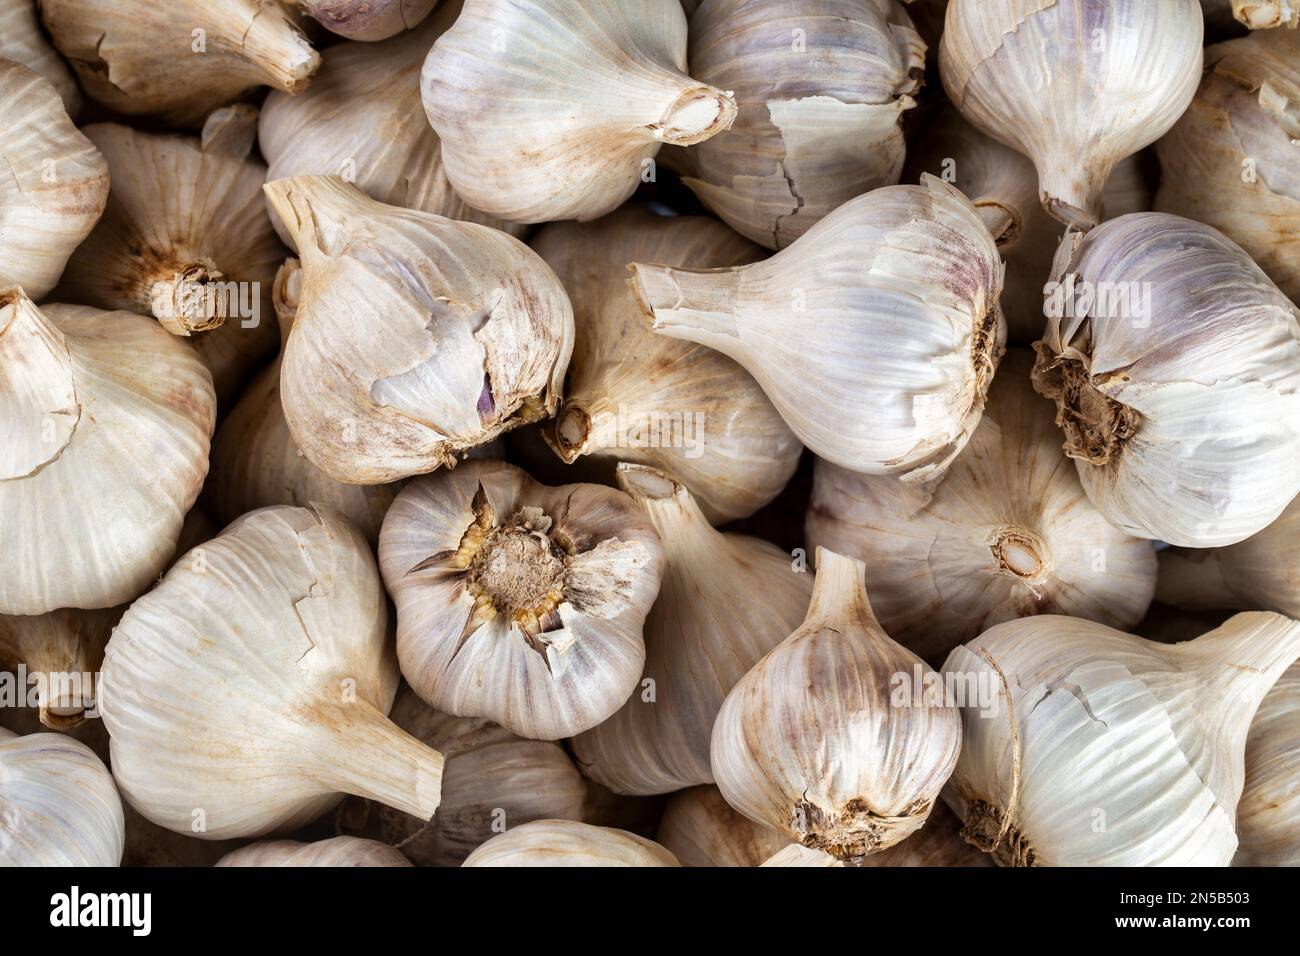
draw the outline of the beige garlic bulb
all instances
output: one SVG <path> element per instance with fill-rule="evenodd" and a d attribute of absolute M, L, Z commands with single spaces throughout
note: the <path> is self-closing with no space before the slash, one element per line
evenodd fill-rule
<path fill-rule="evenodd" d="M 0 512 L 6 529 L 4 547 L 0 549 L 0 614 L 40 615 L 62 607 L 101 608 L 129 602 L 148 587 L 173 556 L 186 513 L 197 497 L 208 468 L 208 447 L 216 412 L 211 377 L 196 355 L 152 321 L 126 313 L 60 305 L 37 308 L 21 290 L 0 290 L 0 430 L 6 450 L 0 465 Z"/>
<path fill-rule="evenodd" d="M 1004 270 L 993 239 L 969 201 L 953 188 L 928 175 L 919 186 L 886 186 L 846 203 L 820 221 L 791 246 L 763 262 L 729 269 L 694 270 L 638 263 L 631 266 L 633 286 L 658 333 L 707 346 L 734 358 L 755 377 L 796 435 L 820 457 L 856 471 L 921 479 L 940 473 L 965 444 L 976 425 L 1006 337 L 998 303 Z"/>
<path fill-rule="evenodd" d="M 414 28 L 424 20 L 437 4 L 439 0 L 286 0 L 292 5 L 296 5 L 331 32 L 358 41 L 380 41 Z"/>
<path fill-rule="evenodd" d="M 61 609 L 39 616 L 0 616 L 0 668 L 15 673 L 20 665 L 25 668 L 28 682 L 19 693 L 35 692 L 40 723 L 51 730 L 66 730 L 80 725 L 95 706 L 97 677 L 110 633 L 121 614 L 121 609 L 86 610 Z"/>
<path fill-rule="evenodd" d="M 790 555 L 764 540 L 720 532 L 711 527 L 687 488 L 662 471 L 624 463 L 618 469 L 618 485 L 643 508 L 664 547 L 666 566 L 658 598 L 644 624 L 646 659 L 639 685 L 616 714 L 573 740 L 574 753 L 585 775 L 619 793 L 644 795 L 670 792 L 714 781 L 710 761 L 710 740 L 715 720 L 729 692 L 762 657 L 783 641 L 803 621 L 812 588 L 811 575 L 796 567 Z"/>
<path fill-rule="evenodd" d="M 301 92 L 317 69 L 321 60 L 280 0 L 176 0 L 124 3 L 119 0 L 37 0 L 41 16 L 59 51 L 69 61 L 87 95 L 120 114 L 153 116 L 180 125 L 197 125 L 206 115 L 258 87 L 269 86 L 289 92 Z"/>
<path fill-rule="evenodd" d="M 1300 866 L 1300 664 L 1293 664 L 1270 689 L 1255 715 L 1247 738 L 1245 757 L 1245 779 L 1236 819 L 1239 847 L 1232 864 L 1238 866 Z"/>
<path fill-rule="evenodd" d="M 763 867 L 837 868 L 842 868 L 849 865 L 822 851 L 797 844 L 790 844 L 774 854 L 759 865 Z"/>
<path fill-rule="evenodd" d="M 983 418 L 970 442 L 942 478 L 923 486 L 907 485 L 889 477 L 860 475 L 819 460 L 807 520 L 807 543 L 857 558 L 866 564 L 873 610 L 889 635 L 936 666 L 955 647 L 1001 621 L 1042 613 L 1070 614 L 1127 630 L 1143 619 L 1156 585 L 1156 555 L 1150 542 L 1119 531 L 1089 502 L 1077 473 L 1061 449 L 1051 403 L 1035 394 L 1030 382 L 1031 354 L 1015 349 L 1005 357 L 990 392 Z"/>
<path fill-rule="evenodd" d="M 819 547 L 811 604 L 802 625 L 754 666 L 729 693 L 713 729 L 711 756 L 716 782 L 727 802 L 750 819 L 782 832 L 796 842 L 851 863 L 896 844 L 922 827 L 956 762 L 962 738 L 959 712 L 941 697 L 935 699 L 918 686 L 900 703 L 895 677 L 900 674 L 914 682 L 934 673 L 915 655 L 890 639 L 874 618 L 865 587 L 865 565 Z"/>
<path fill-rule="evenodd" d="M 706 785 L 679 791 L 669 799 L 655 837 L 657 842 L 676 856 L 683 867 L 757 867 L 790 843 L 787 836 L 746 818 L 729 805 L 715 786 Z"/>
<path fill-rule="evenodd" d="M 41 733 L 20 737 L 0 728 L 0 867 L 52 866 L 117 867 L 121 861 L 124 844 L 123 806 L 109 771 L 88 747 L 61 734 Z"/>
<path fill-rule="evenodd" d="M 538 256 L 514 238 L 491 228 L 378 203 L 338 177 L 305 176 L 268 183 L 264 191 L 297 244 L 303 272 L 300 308 L 282 357 L 281 394 L 286 418 L 298 447 L 317 467 L 338 481 L 373 485 L 454 464 L 466 451 L 522 424 L 548 417 L 556 410 L 575 334 L 572 311 L 560 281 Z"/>
<path fill-rule="evenodd" d="M 76 118 L 82 104 L 81 93 L 67 65 L 55 51 L 38 21 L 36 0 L 0 0 L 0 59 L 14 61 L 27 67 L 42 76 L 56 88 L 69 115 Z"/>
<path fill-rule="evenodd" d="M 748 264 L 762 257 L 761 250 L 714 220 L 701 217 L 664 217 L 630 206 L 590 224 L 558 223 L 543 227 L 531 246 L 556 272 L 573 302 L 577 334 L 564 397 L 555 421 L 543 431 L 548 444 L 567 465 L 586 455 L 604 462 L 629 461 L 666 469 L 688 486 L 711 521 L 718 523 L 748 516 L 776 497 L 795 470 L 803 448 L 752 377 L 733 360 L 705 346 L 653 335 L 627 282 L 627 262 L 642 261 L 674 266 L 718 267 Z"/>
<path fill-rule="evenodd" d="M 438 807 L 443 757 L 396 727 L 386 718 L 399 679 L 388 642 L 386 602 L 372 556 L 362 536 L 330 509 L 278 506 L 249 513 L 171 568 L 160 585 L 130 606 L 109 643 L 101 679 L 101 710 L 112 739 L 112 770 L 125 797 L 150 820 L 174 830 L 210 839 L 261 835 L 309 822 L 349 793 L 374 799 L 428 820 Z"/>
<path fill-rule="evenodd" d="M 469 461 L 454 470 L 414 479 L 400 494 L 385 518 L 379 542 L 380 569 L 398 612 L 397 649 L 404 678 L 429 705 L 454 715 L 485 717 L 524 737 L 551 740 L 580 733 L 608 718 L 633 693 L 646 656 L 641 628 L 660 587 L 665 555 L 649 519 L 628 495 L 596 485 L 543 486 L 505 462 Z"/>
<path fill-rule="evenodd" d="M 690 69 L 700 81 L 734 93 L 739 111 L 732 128 L 700 144 L 694 151 L 695 175 L 684 180 L 706 205 L 741 234 L 771 249 L 785 248 L 821 218 L 845 202 L 872 189 L 899 182 L 905 151 L 901 122 L 904 111 L 914 106 L 924 72 L 925 46 L 903 7 L 894 0 L 710 0 L 690 22 Z"/>
<path fill-rule="evenodd" d="M 1116 526 L 1127 533 L 1192 548 L 1233 544 L 1266 527 L 1300 491 L 1300 313 L 1239 246 L 1209 226 L 1167 214 L 1145 212 L 1106 222 L 1083 237 L 1067 235 L 1054 266 L 1055 286 L 1044 305 L 1049 317 L 1033 376 L 1036 389 L 1056 401 L 1066 454 L 1075 459 L 1088 499 Z"/>
<path fill-rule="evenodd" d="M 432 48 L 422 70 L 422 99 L 428 119 L 441 140 L 442 160 L 449 181 L 467 202 L 486 213 L 517 222 L 596 218 L 612 211 L 653 175 L 653 159 L 662 144 L 693 145 L 729 128 L 737 113 L 732 95 L 686 76 L 687 20 L 677 0 L 466 0 L 463 14 Z"/>
<path fill-rule="evenodd" d="M 376 841 L 349 836 L 341 836 L 312 843 L 291 840 L 276 840 L 260 841 L 228 853 L 216 863 L 216 867 L 409 867 L 413 865 L 398 849 Z"/>
<path fill-rule="evenodd" d="M 681 866 L 670 852 L 652 841 L 622 830 L 594 826 L 585 823 L 561 820 L 543 820 L 524 824 L 495 837 L 470 854 L 463 865 L 469 867 L 674 867 Z"/>
<path fill-rule="evenodd" d="M 972 124 L 1033 160 L 1038 172 L 1040 198 L 1045 210 L 1067 225 L 1084 230 L 1101 222 L 1103 189 L 1119 161 L 1155 141 L 1169 129 L 1191 101 L 1201 76 L 1204 21 L 1197 0 L 1082 0 L 1072 3 L 1045 3 L 1032 0 L 950 0 L 939 56 L 943 83 L 951 101 Z"/>

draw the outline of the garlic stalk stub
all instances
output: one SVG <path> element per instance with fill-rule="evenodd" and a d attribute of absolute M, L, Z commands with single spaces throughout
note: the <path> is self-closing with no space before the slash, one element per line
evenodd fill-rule
<path fill-rule="evenodd" d="M 559 280 L 537 255 L 517 240 L 495 229 L 377 203 L 338 177 L 305 176 L 268 183 L 264 190 L 297 244 L 303 271 L 301 304 L 283 356 L 281 392 L 286 418 L 299 448 L 317 467 L 338 481 L 373 485 L 454 464 L 466 451 L 520 425 L 555 413 L 573 344 L 574 326 L 571 307 Z"/>
<path fill-rule="evenodd" d="M 928 175 L 919 186 L 884 187 L 845 203 L 806 232 L 797 242 L 763 262 L 728 269 L 692 270 L 639 263 L 631 266 L 633 287 L 658 333 L 711 347 L 733 358 L 754 376 L 796 435 L 819 456 L 852 470 L 919 480 L 940 473 L 965 444 L 976 425 L 1005 340 L 1005 326 L 998 305 L 1004 270 L 993 239 L 972 204 L 957 190 Z"/>
<path fill-rule="evenodd" d="M 552 740 L 577 734 L 607 719 L 631 695 L 645 660 L 642 625 L 661 584 L 663 550 L 647 517 L 626 494 L 596 485 L 542 486 L 520 470 L 503 462 L 469 461 L 454 470 L 414 479 L 400 494 L 385 519 L 379 542 L 380 568 L 398 613 L 397 648 L 404 678 L 432 706 L 455 715 L 485 717 L 524 737 Z"/>
<path fill-rule="evenodd" d="M 81 93 L 67 65 L 55 51 L 42 29 L 37 16 L 36 0 L 0 0 L 0 59 L 16 61 L 42 76 L 56 88 L 69 115 L 76 118 L 82 104 Z"/>
<path fill-rule="evenodd" d="M 28 681 L 35 681 L 39 718 L 42 725 L 54 730 L 67 730 L 82 724 L 88 709 L 93 710 L 96 698 L 96 680 L 110 633 L 121 614 L 119 609 L 93 610 L 61 609 L 39 616 L 0 616 L 0 668 L 16 673 L 20 665 L 25 669 Z M 25 687 L 19 684 L 24 694 L 31 683 Z"/>
<path fill-rule="evenodd" d="M 669 470 L 689 488 L 708 518 L 716 524 L 750 515 L 776 497 L 795 470 L 803 448 L 753 378 L 733 360 L 705 346 L 653 335 L 627 282 L 626 263 L 640 260 L 672 266 L 717 267 L 740 265 L 761 259 L 761 250 L 716 221 L 700 217 L 661 217 L 639 208 L 624 208 L 592 224 L 556 223 L 543 228 L 531 245 L 558 274 L 573 303 L 577 335 L 562 406 L 543 434 L 553 450 L 568 465 L 587 455 L 602 462 L 629 461 Z"/>
<path fill-rule="evenodd" d="M 1300 866 L 1300 664 L 1293 664 L 1272 687 L 1256 713 L 1247 738 L 1245 759 L 1246 775 L 1236 819 L 1240 844 L 1232 864 L 1239 866 Z"/>
<path fill-rule="evenodd" d="M 1082 0 L 1070 3 L 1035 0 L 950 0 L 939 56 L 943 83 L 951 101 L 971 123 L 1032 159 L 1038 171 L 1041 202 L 1046 210 L 1065 224 L 1085 230 L 1102 221 L 1102 190 L 1118 162 L 1164 135 L 1191 101 L 1201 76 L 1204 21 L 1197 0 Z"/>
<path fill-rule="evenodd" d="M 894 686 L 898 675 L 932 673 L 916 656 L 891 640 L 876 622 L 867 599 L 864 564 L 819 548 L 812 600 L 804 623 L 749 671 L 728 695 L 713 729 L 711 756 L 717 784 L 728 803 L 751 819 L 784 833 L 796 842 L 851 863 L 896 844 L 922 827 L 956 762 L 962 739 L 960 714 L 945 700 L 931 700 L 922 693 L 898 703 Z"/>
<path fill-rule="evenodd" d="M 160 585 L 130 606 L 109 643 L 101 679 L 101 710 L 112 739 L 112 769 L 125 797 L 152 822 L 209 839 L 261 835 L 309 822 L 349 793 L 375 799 L 427 820 L 438 807 L 443 757 L 397 728 L 385 717 L 397 690 L 398 674 L 387 640 L 385 599 L 371 553 L 361 535 L 332 510 L 280 507 L 252 511 L 173 566 Z"/>
<path fill-rule="evenodd" d="M 1230 11 L 1237 21 L 1253 30 L 1271 30 L 1281 27 L 1300 28 L 1300 5 L 1294 0 L 1219 0 L 1225 5 L 1230 6 Z"/>
<path fill-rule="evenodd" d="M 434 8 L 439 0 L 287 0 L 301 8 L 324 27 L 334 33 L 358 41 L 380 41 L 416 27 Z"/>
<path fill-rule="evenodd" d="M 787 836 L 744 817 L 729 805 L 715 786 L 698 786 L 675 793 L 669 800 L 655 836 L 657 842 L 674 854 L 683 867 L 757 867 L 790 843 Z"/>
<path fill-rule="evenodd" d="M 784 248 L 839 205 L 876 187 L 898 183 L 906 150 L 901 127 L 903 112 L 912 107 L 924 73 L 925 46 L 900 3 L 890 0 L 712 0 L 691 21 L 690 66 L 693 75 L 703 82 L 734 93 L 739 111 L 732 127 L 695 148 L 695 176 L 684 180 L 700 199 L 738 232 L 770 249 Z"/>
<path fill-rule="evenodd" d="M 516 222 L 597 218 L 617 208 L 653 170 L 653 159 L 662 143 L 690 146 L 729 128 L 737 112 L 732 95 L 686 76 L 687 22 L 678 0 L 641 0 L 634 4 L 587 0 L 468 0 L 456 24 L 439 38 L 424 64 L 422 79 L 423 106 L 441 141 L 445 172 L 458 193 L 476 209 Z"/>
<path fill-rule="evenodd" d="M 304 843 L 292 840 L 261 841 L 228 853 L 214 865 L 220 867 L 409 867 L 413 865 L 398 849 L 376 841 L 347 836 L 341 836 L 312 843 Z"/>
<path fill-rule="evenodd" d="M 674 867 L 681 866 L 670 852 L 652 841 L 622 830 L 594 826 L 578 822 L 559 820 L 544 820 L 525 824 L 497 836 L 473 852 L 463 865 L 469 867 Z"/>
<path fill-rule="evenodd" d="M 640 684 L 615 715 L 573 740 L 574 753 L 585 774 L 619 793 L 644 795 L 670 792 L 714 781 L 710 761 L 710 738 L 717 714 L 729 692 L 762 657 L 783 641 L 803 620 L 812 586 L 811 575 L 794 570 L 790 555 L 760 539 L 713 530 L 686 488 L 661 471 L 624 463 L 618 467 L 618 484 L 643 508 L 663 545 L 666 563 L 660 594 L 645 623 L 646 660 Z"/>
<path fill-rule="evenodd" d="M 1145 212 L 1109 221 L 1083 237 L 1068 234 L 1057 257 L 1054 289 L 1047 299 L 1048 323 L 1033 376 L 1037 391 L 1056 401 L 1066 454 L 1075 459 L 1088 498 L 1114 525 L 1128 533 L 1192 548 L 1233 544 L 1266 527 L 1300 491 L 1300 313 L 1239 246 L 1209 226 L 1166 214 Z"/>

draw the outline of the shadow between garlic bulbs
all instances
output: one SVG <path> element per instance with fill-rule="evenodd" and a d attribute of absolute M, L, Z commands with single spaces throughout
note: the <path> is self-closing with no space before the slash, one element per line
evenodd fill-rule
<path fill-rule="evenodd" d="M 353 40 L 370 42 L 383 40 L 416 28 L 438 4 L 438 0 L 285 0 L 289 5 L 299 7 L 324 27 L 334 33 Z M 443 0 L 443 6 L 454 5 L 448 0 Z"/>

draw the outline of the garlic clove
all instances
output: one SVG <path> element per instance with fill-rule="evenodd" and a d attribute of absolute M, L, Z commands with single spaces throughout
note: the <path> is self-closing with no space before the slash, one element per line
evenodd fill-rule
<path fill-rule="evenodd" d="M 1293 664 L 1265 696 L 1251 724 L 1245 752 L 1245 783 L 1237 810 L 1236 822 L 1240 842 L 1233 866 L 1300 866 L 1300 707 L 1300 664 Z"/>
<path fill-rule="evenodd" d="M 0 616 L 0 667 L 19 674 L 20 667 L 26 672 L 26 681 L 19 679 L 15 686 L 25 695 L 34 687 L 40 723 L 51 730 L 65 731 L 79 726 L 95 707 L 97 679 L 107 639 L 123 610 L 119 608 L 103 610 L 62 609 L 38 616 Z"/>
<path fill-rule="evenodd" d="M 463 865 L 467 867 L 675 867 L 680 865 L 670 852 L 652 841 L 622 830 L 598 827 L 579 822 L 560 820 L 541 820 L 515 827 L 493 838 L 471 854 Z"/>
<path fill-rule="evenodd" d="M 75 118 L 82 107 L 82 95 L 67 65 L 53 48 L 38 19 L 36 0 L 0 0 L 0 60 L 9 60 L 22 64 L 43 77 L 56 88 L 68 114 Z"/>
<path fill-rule="evenodd" d="M 413 865 L 398 849 L 376 841 L 349 836 L 340 836 L 308 844 L 292 840 L 270 840 L 257 842 L 226 854 L 215 865 L 219 867 L 409 867 Z"/>
<path fill-rule="evenodd" d="M 749 819 L 732 809 L 715 786 L 705 785 L 679 791 L 670 797 L 655 836 L 657 842 L 674 855 L 684 867 L 758 867 L 789 843 L 788 837 Z"/>
<path fill-rule="evenodd" d="M 381 41 L 417 27 L 432 11 L 439 0 L 288 0 L 300 8 L 331 32 L 356 41 Z"/>

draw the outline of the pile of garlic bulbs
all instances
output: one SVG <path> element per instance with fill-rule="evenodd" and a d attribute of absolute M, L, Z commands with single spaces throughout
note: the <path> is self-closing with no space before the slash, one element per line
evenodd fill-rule
<path fill-rule="evenodd" d="M 0 865 L 761 867 L 1300 866 L 1300 4 L 1274 0 L 0 0 Z"/>

